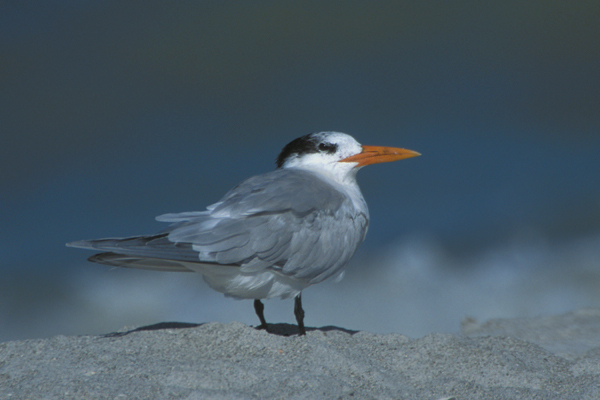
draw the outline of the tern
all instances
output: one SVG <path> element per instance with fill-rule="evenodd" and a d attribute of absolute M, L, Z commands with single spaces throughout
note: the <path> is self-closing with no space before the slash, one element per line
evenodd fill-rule
<path fill-rule="evenodd" d="M 220 200 L 201 211 L 159 215 L 155 220 L 172 223 L 169 227 L 155 235 L 76 241 L 66 246 L 103 251 L 87 259 L 93 262 L 121 267 L 200 273 L 211 288 L 228 296 L 240 299 L 254 299 L 254 307 L 261 324 L 257 327 L 269 331 L 264 315 L 262 299 L 277 298 L 295 298 L 294 312 L 300 335 L 306 335 L 301 298 L 302 290 L 333 276 L 339 275 L 364 239 L 369 225 L 369 211 L 356 180 L 356 172 L 366 165 L 395 161 L 421 155 L 415 151 L 399 148 L 360 145 L 352 136 L 337 132 L 318 132 L 300 137 L 287 144 L 276 159 L 276 170 L 249 178 L 233 188 Z"/>

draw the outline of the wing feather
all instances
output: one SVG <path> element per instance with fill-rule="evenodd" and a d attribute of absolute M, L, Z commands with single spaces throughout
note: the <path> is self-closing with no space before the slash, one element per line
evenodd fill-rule
<path fill-rule="evenodd" d="M 193 250 L 191 245 L 186 243 L 174 243 L 167 239 L 167 234 L 160 234 L 158 235 L 133 237 L 125 238 L 113 238 L 90 240 L 85 240 L 69 243 L 66 245 L 72 247 L 96 250 L 141 257 L 145 257 L 161 259 L 198 262 L 198 253 Z"/>
<path fill-rule="evenodd" d="M 356 210 L 349 196 L 311 172 L 291 169 L 280 169 L 270 173 L 250 178 L 234 188 L 218 202 L 208 207 L 206 211 L 160 215 L 157 220 L 173 223 L 158 235 L 128 238 L 73 242 L 70 246 L 97 249 L 113 254 L 96 257 L 93 261 L 114 265 L 120 262 L 129 266 L 159 268 L 162 259 L 171 270 L 178 267 L 185 269 L 180 262 L 210 263 L 240 266 L 242 272 L 258 271 L 270 268 L 282 274 L 316 283 L 338 272 L 348 261 L 364 237 L 368 223 L 368 215 L 362 214 L 356 217 Z M 145 263 L 139 258 L 153 259 Z"/>

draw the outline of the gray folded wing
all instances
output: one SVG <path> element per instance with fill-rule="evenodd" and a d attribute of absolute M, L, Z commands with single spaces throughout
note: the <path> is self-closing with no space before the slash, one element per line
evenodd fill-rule
<path fill-rule="evenodd" d="M 364 238 L 368 223 L 368 216 L 364 214 L 357 215 L 350 198 L 311 172 L 298 170 L 279 170 L 250 178 L 233 189 L 205 211 L 179 214 L 168 214 L 158 217 L 158 221 L 173 222 L 171 226 L 158 235 L 130 238 L 75 242 L 72 246 L 98 249 L 121 255 L 176 261 L 232 265 L 237 265 L 244 271 L 256 271 L 272 268 L 283 274 L 316 283 L 332 275 L 345 265 Z"/>

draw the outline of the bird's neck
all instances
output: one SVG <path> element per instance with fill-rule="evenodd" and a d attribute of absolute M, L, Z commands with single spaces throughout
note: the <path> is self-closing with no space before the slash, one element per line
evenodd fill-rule
<path fill-rule="evenodd" d="M 356 175 L 357 169 L 352 167 L 352 165 L 348 163 L 340 163 L 336 162 L 326 166 L 320 165 L 314 165 L 308 164 L 293 166 L 290 167 L 312 172 L 324 178 L 325 180 L 334 182 L 341 185 L 359 188 L 356 179 Z"/>
<path fill-rule="evenodd" d="M 356 172 L 359 170 L 355 168 L 347 168 L 348 164 L 344 165 L 340 163 L 340 167 L 335 166 L 332 168 L 324 168 L 321 166 L 317 166 L 314 168 L 310 168 L 310 166 L 304 165 L 301 167 L 295 167 L 298 169 L 312 172 L 341 192 L 346 194 L 352 201 L 355 207 L 362 212 L 368 215 L 368 208 L 356 179 Z"/>

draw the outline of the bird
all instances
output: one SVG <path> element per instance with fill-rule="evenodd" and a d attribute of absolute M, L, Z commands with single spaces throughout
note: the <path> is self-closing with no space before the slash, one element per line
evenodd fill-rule
<path fill-rule="evenodd" d="M 325 131 L 312 133 L 295 139 L 286 145 L 276 159 L 276 170 L 250 177 L 233 188 L 218 201 L 201 211 L 164 214 L 156 217 L 157 221 L 171 223 L 167 228 L 155 234 L 122 238 L 111 238 L 70 242 L 66 246 L 101 251 L 87 259 L 92 262 L 113 266 L 166 271 L 199 272 L 209 287 L 229 297 L 254 300 L 254 308 L 260 322 L 258 329 L 270 331 L 264 315 L 264 305 L 261 300 L 279 297 L 283 299 L 294 298 L 294 312 L 300 336 L 306 334 L 301 294 L 304 289 L 334 276 L 339 276 L 365 237 L 369 223 L 369 211 L 356 179 L 357 170 L 372 164 L 389 162 L 419 156 L 418 152 L 401 148 L 362 145 L 351 136 L 340 132 Z"/>

